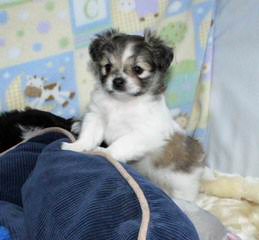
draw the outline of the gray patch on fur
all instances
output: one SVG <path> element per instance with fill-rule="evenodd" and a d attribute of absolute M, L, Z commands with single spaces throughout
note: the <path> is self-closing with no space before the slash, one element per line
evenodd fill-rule
<path fill-rule="evenodd" d="M 109 76 L 114 78 L 117 77 L 121 77 L 116 69 L 120 68 L 122 55 L 127 46 L 132 45 L 133 54 L 131 67 L 133 67 L 136 62 L 137 58 L 141 56 L 144 61 L 151 66 L 150 72 L 151 74 L 147 77 L 142 79 L 136 75 L 135 77 L 137 85 L 141 86 L 141 90 L 138 95 L 144 94 L 148 92 L 154 95 L 158 95 L 164 92 L 166 88 L 165 75 L 173 59 L 173 50 L 164 44 L 162 40 L 153 33 L 146 30 L 144 36 L 132 35 L 121 33 L 113 29 L 112 29 L 97 35 L 90 45 L 89 52 L 92 60 L 95 65 L 94 68 L 102 84 L 104 84 Z M 116 60 L 116 64 L 112 68 L 111 73 L 103 74 L 101 70 L 103 66 L 102 67 L 101 61 L 105 58 L 109 59 L 111 56 Z M 128 70 L 125 73 L 132 76 L 133 73 Z"/>

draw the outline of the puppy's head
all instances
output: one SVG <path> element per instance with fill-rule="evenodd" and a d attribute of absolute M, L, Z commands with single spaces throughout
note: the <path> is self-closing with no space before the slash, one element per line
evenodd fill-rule
<path fill-rule="evenodd" d="M 165 91 L 165 85 L 164 76 L 172 61 L 173 57 L 173 53 L 172 49 L 168 47 L 157 37 L 149 31 L 145 31 L 144 37 L 135 35 L 129 35 L 118 32 L 114 30 L 110 30 L 96 36 L 98 37 L 91 43 L 89 50 L 91 57 L 102 85 L 103 87 L 109 94 L 119 96 L 139 96 L 145 94 L 149 94 L 158 95 Z"/>

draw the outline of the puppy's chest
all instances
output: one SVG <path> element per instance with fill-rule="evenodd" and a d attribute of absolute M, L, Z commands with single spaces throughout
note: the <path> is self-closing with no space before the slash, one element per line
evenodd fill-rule
<path fill-rule="evenodd" d="M 106 108 L 104 117 L 105 121 L 105 135 L 104 137 L 108 144 L 123 136 L 128 134 L 134 130 L 140 127 L 140 126 L 143 121 L 144 116 L 147 115 L 146 111 L 142 109 L 142 110 L 137 107 L 135 109 L 131 106 L 123 106 L 113 105 L 115 106 L 110 106 Z"/>

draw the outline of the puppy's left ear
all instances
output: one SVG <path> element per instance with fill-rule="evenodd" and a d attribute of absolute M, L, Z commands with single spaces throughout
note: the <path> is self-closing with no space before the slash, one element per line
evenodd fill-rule
<path fill-rule="evenodd" d="M 170 66 L 174 56 L 173 51 L 173 49 L 167 46 L 156 34 L 156 33 L 148 29 L 146 29 L 144 33 L 144 38 L 146 43 L 147 42 L 151 48 L 152 51 L 154 55 L 154 59 L 160 71 L 165 72 L 166 72 L 169 67 Z"/>
<path fill-rule="evenodd" d="M 112 42 L 113 37 L 114 37 L 120 33 L 118 31 L 114 29 L 109 29 L 111 30 L 107 30 L 101 33 L 96 35 L 96 37 L 91 43 L 89 47 L 89 53 L 93 61 L 95 62 L 99 61 L 102 57 L 103 52 L 104 50 L 112 47 L 111 40 Z"/>

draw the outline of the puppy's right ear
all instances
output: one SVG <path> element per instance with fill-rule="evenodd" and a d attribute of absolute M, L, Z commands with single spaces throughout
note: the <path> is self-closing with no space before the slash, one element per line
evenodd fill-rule
<path fill-rule="evenodd" d="M 92 42 L 89 47 L 89 53 L 93 61 L 95 62 L 99 61 L 102 57 L 104 49 L 112 45 L 111 43 L 114 36 L 118 35 L 119 33 L 118 31 L 114 29 L 111 29 L 96 35 L 96 37 Z"/>
<path fill-rule="evenodd" d="M 173 49 L 167 46 L 162 39 L 158 37 L 156 33 L 151 31 L 148 29 L 146 29 L 144 33 L 144 38 L 151 48 L 152 52 L 154 56 L 154 60 L 156 63 L 158 67 L 162 72 L 166 72 L 170 65 L 172 61 L 174 56 Z"/>

